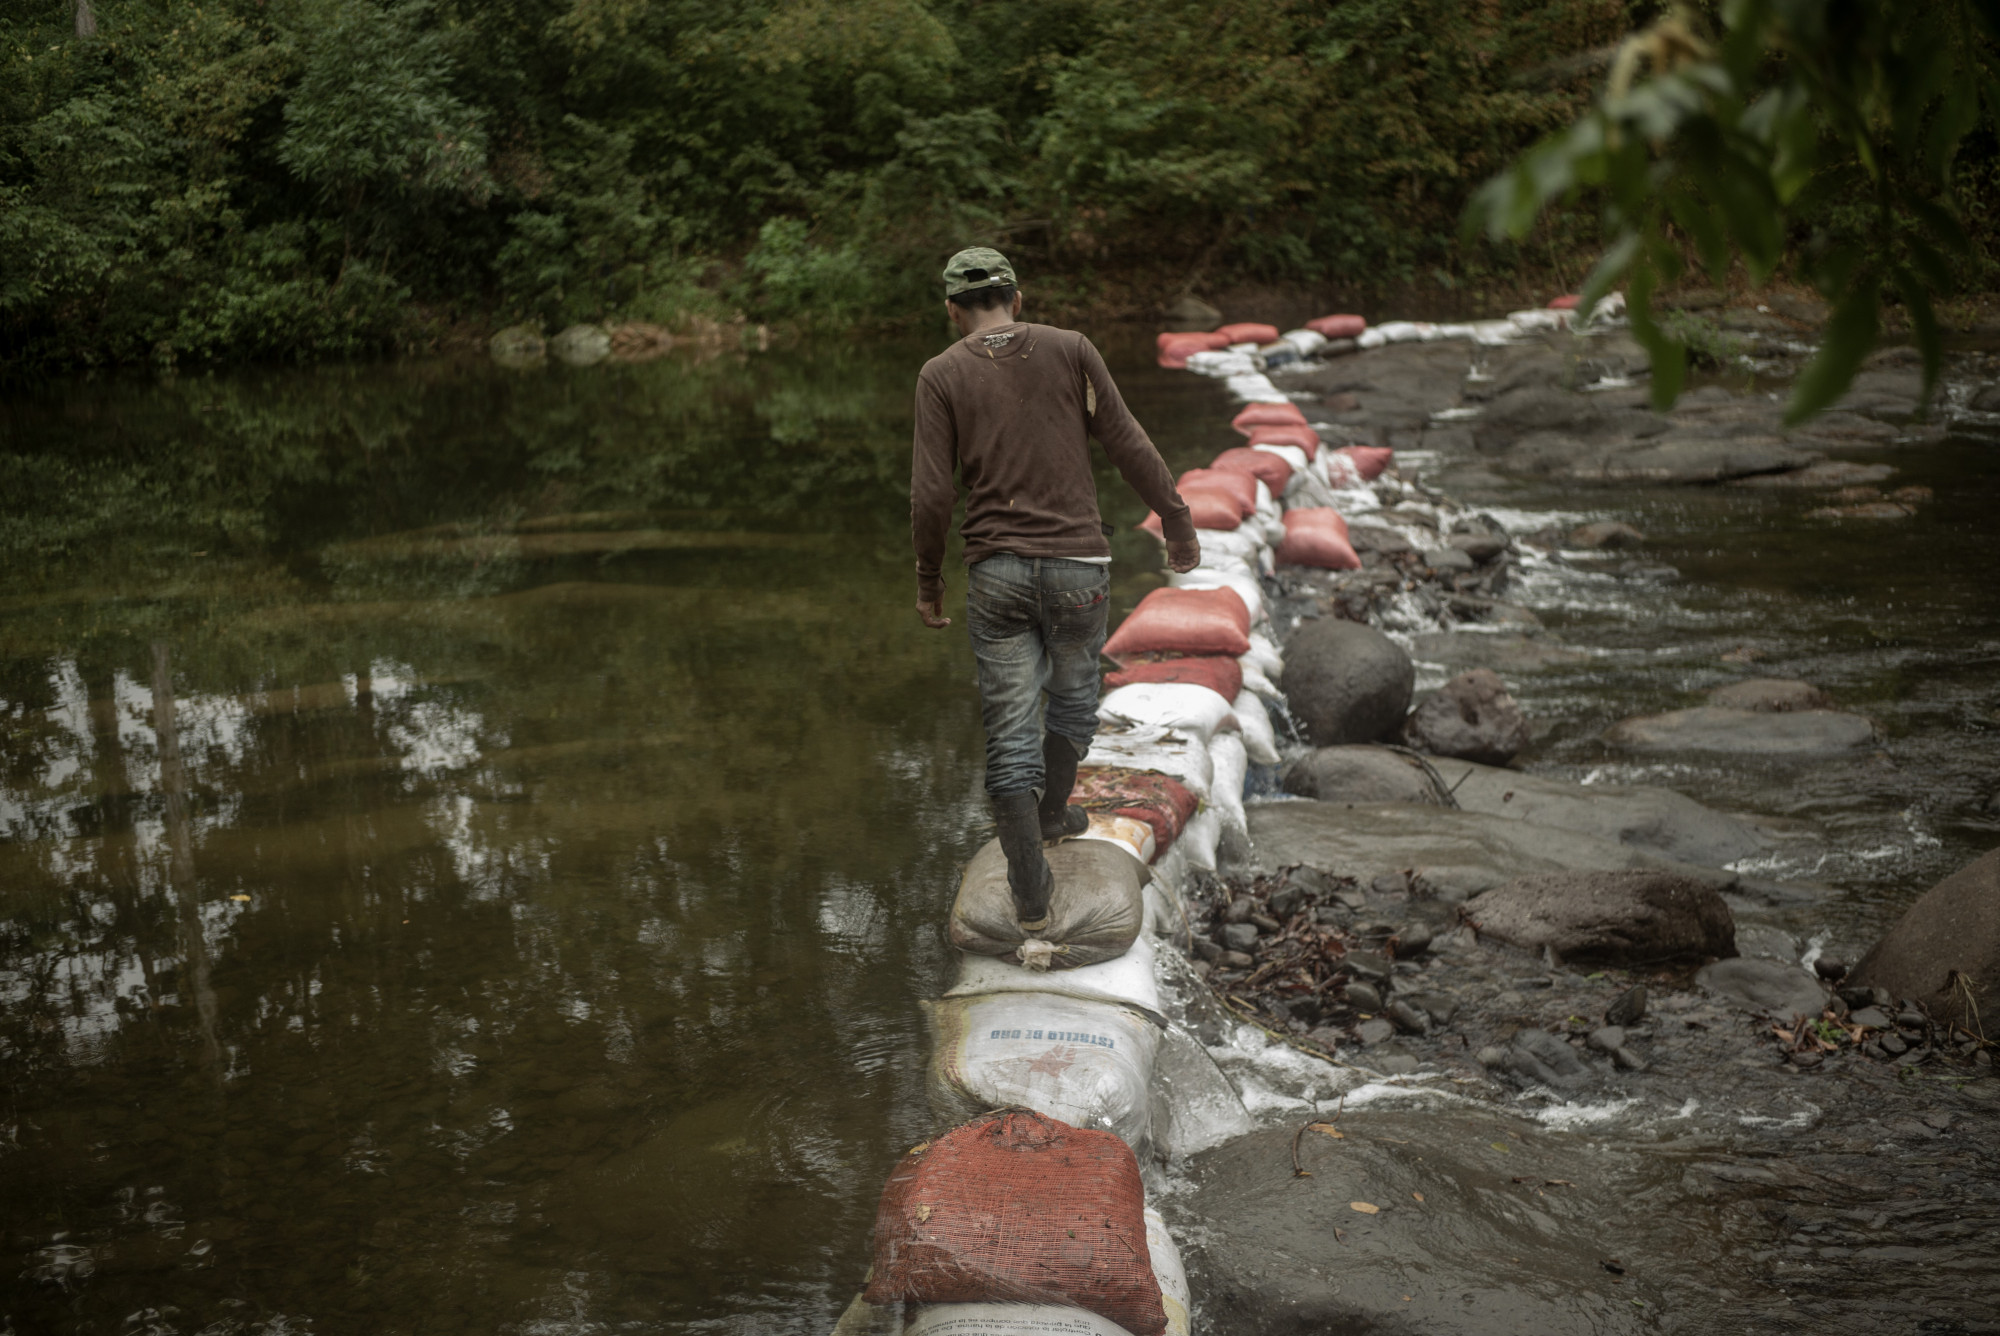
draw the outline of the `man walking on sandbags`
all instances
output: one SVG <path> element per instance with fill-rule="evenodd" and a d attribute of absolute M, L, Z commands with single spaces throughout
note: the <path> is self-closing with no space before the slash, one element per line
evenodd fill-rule
<path fill-rule="evenodd" d="M 974 247 L 955 254 L 944 271 L 946 312 L 963 337 L 921 369 L 916 393 L 912 480 L 912 525 L 919 585 L 918 615 L 932 629 L 944 628 L 942 564 L 956 496 L 955 469 L 968 494 L 962 532 L 969 577 L 967 607 L 987 737 L 986 779 L 1019 923 L 1029 933 L 1046 927 L 1053 879 L 1042 845 L 1086 830 L 1087 815 L 1067 802 L 1096 728 L 1099 653 L 1106 640 L 1110 551 L 1093 481 L 1088 438 L 1095 436 L 1123 477 L 1162 520 L 1171 568 L 1184 572 L 1197 566 L 1201 552 L 1189 513 L 1162 458 L 1125 405 L 1096 348 L 1080 333 L 1019 321 L 1022 300 L 1011 264 L 996 250 Z M 1037 708 L 1047 692 L 1045 729 Z"/>

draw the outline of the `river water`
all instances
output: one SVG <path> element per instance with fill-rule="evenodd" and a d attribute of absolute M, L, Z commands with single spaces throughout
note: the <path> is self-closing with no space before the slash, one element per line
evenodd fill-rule
<path fill-rule="evenodd" d="M 50 385 L 0 401 L 0 1086 L 0 1334 L 824 1332 L 863 1275 L 877 1190 L 896 1155 L 927 1134 L 922 1010 L 948 970 L 941 926 L 958 865 L 983 838 L 977 705 L 962 618 L 942 636 L 915 623 L 906 495 L 910 384 L 938 339 L 680 354 L 647 364 L 506 371 L 477 361 Z M 1654 535 L 1643 572 L 1577 562 L 1530 573 L 1519 595 L 1588 659 L 1526 676 L 1518 694 L 1549 727 L 1533 764 L 1556 775 L 1670 783 L 1784 835 L 1764 875 L 1836 888 L 1784 926 L 1859 945 L 1929 883 L 1995 842 L 2000 635 L 1994 600 L 2000 484 L 1989 446 L 1965 437 L 1892 460 L 1938 496 L 1906 524 L 1845 528 L 1804 519 L 1805 500 L 1753 490 L 1493 497 L 1512 511 L 1618 515 Z M 1620 715 L 1686 703 L 1747 647 L 1761 672 L 1808 677 L 1883 724 L 1886 746 L 1858 760 L 1803 769 L 1634 767 L 1595 740 Z M 1178 469 L 1230 442 L 1221 387 L 1149 366 L 1147 331 L 1108 330 L 1102 340 L 1132 403 Z M 1108 471 L 1099 485 L 1115 539 L 1114 618 L 1160 579 L 1138 504 Z"/>

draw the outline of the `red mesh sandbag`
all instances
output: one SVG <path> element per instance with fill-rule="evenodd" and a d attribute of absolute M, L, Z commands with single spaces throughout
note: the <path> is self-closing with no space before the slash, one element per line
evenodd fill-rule
<path fill-rule="evenodd" d="M 1232 531 L 1239 527 L 1248 514 L 1233 495 L 1215 488 L 1198 488 L 1184 493 L 1182 499 L 1189 505 L 1192 522 L 1196 529 Z M 1138 527 L 1164 542 L 1163 524 L 1158 514 L 1152 514 Z"/>
<path fill-rule="evenodd" d="M 1242 669 L 1238 659 L 1221 656 L 1197 656 L 1130 664 L 1108 674 L 1105 679 L 1107 687 L 1114 688 L 1143 683 L 1187 683 L 1206 687 L 1232 702 L 1242 689 Z"/>
<path fill-rule="evenodd" d="M 1393 461 L 1393 449 L 1388 447 L 1344 446 L 1338 451 L 1351 459 L 1363 480 L 1372 480 L 1381 475 Z"/>
<path fill-rule="evenodd" d="M 1281 403 L 1253 403 L 1241 410 L 1232 421 L 1232 427 L 1247 437 L 1256 426 L 1274 425 L 1307 425 L 1307 420 L 1296 404 L 1285 402 Z"/>
<path fill-rule="evenodd" d="M 1316 457 L 1320 444 L 1320 437 L 1311 427 L 1302 425 L 1264 425 L 1253 428 L 1248 441 L 1253 446 L 1259 444 L 1271 444 L 1295 446 L 1304 450 L 1309 460 Z"/>
<path fill-rule="evenodd" d="M 1336 314 L 1321 317 L 1308 321 L 1305 327 L 1319 333 L 1329 339 L 1356 338 L 1367 329 L 1366 318 L 1352 314 Z"/>
<path fill-rule="evenodd" d="M 1254 512 L 1257 506 L 1256 478 L 1247 473 L 1235 470 L 1210 469 L 1190 469 L 1181 475 L 1176 484 L 1185 499 L 1189 491 L 1214 490 L 1230 497 L 1242 508 L 1239 521 Z"/>
<path fill-rule="evenodd" d="M 1230 344 L 1244 343 L 1267 344 L 1276 341 L 1280 333 L 1275 326 L 1251 322 L 1242 322 L 1222 325 L 1214 332 L 1227 336 Z"/>
<path fill-rule="evenodd" d="M 1286 534 L 1275 555 L 1278 563 L 1336 570 L 1358 569 L 1361 563 L 1350 542 L 1346 522 L 1337 512 L 1329 508 L 1291 508 L 1283 516 Z"/>
<path fill-rule="evenodd" d="M 1155 858 L 1165 853 L 1195 813 L 1199 801 L 1179 781 L 1163 773 L 1118 767 L 1081 767 L 1069 802 L 1088 811 L 1104 812 L 1145 822 L 1153 831 L 1156 844 Z"/>
<path fill-rule="evenodd" d="M 1264 482 L 1274 496 L 1282 495 L 1292 473 L 1292 468 L 1289 462 L 1279 455 L 1248 447 L 1236 447 L 1224 451 L 1215 458 L 1212 469 L 1238 471 Z"/>
<path fill-rule="evenodd" d="M 1186 654 L 1239 656 L 1249 651 L 1249 611 L 1241 596 L 1231 589 L 1192 589 L 1158 588 L 1147 594 L 1108 639 L 1103 652 L 1116 661 L 1123 656 L 1174 650 Z"/>
<path fill-rule="evenodd" d="M 1137 1336 L 1162 1336 L 1167 1321 L 1146 1238 L 1143 1187 L 1132 1149 L 1112 1133 L 1076 1128 L 1028 1109 L 1009 1109 L 973 1120 L 902 1157 L 884 1187 L 875 1227 L 873 1276 L 865 1292 L 869 1304 L 1004 1302 L 1059 1304 L 1097 1312 Z"/>
<path fill-rule="evenodd" d="M 1232 341 L 1218 332 L 1186 331 L 1182 332 L 1161 332 L 1156 337 L 1156 346 L 1159 352 L 1165 352 L 1176 346 L 1197 350 L 1207 350 L 1225 347 Z"/>
<path fill-rule="evenodd" d="M 1557 297 L 1548 302 L 1547 309 L 1558 310 L 1574 310 L 1580 305 L 1580 294 L 1565 294 Z"/>

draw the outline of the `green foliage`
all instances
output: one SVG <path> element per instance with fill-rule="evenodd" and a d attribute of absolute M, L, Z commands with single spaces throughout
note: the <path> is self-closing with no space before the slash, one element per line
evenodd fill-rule
<path fill-rule="evenodd" d="M 2000 110 L 1993 11 L 1979 0 L 1942 0 L 1926 5 L 1828 5 L 1822 0 L 1726 0 L 1713 38 L 1678 11 L 1626 42 L 1596 108 L 1535 148 L 1478 193 L 1467 219 L 1496 237 L 1524 237 L 1547 206 L 1591 190 L 1601 202 L 1610 244 L 1584 290 L 1589 302 L 1623 281 L 1635 333 L 1653 355 L 1655 399 L 1665 406 L 1682 386 L 1687 339 L 1654 317 L 1651 299 L 1659 284 L 1678 277 L 1688 250 L 1718 283 L 1737 260 L 1760 283 L 1791 259 L 1834 305 L 1821 350 L 1798 379 L 1787 413 L 1795 421 L 1821 410 L 1842 394 L 1879 336 L 1884 297 L 1900 302 L 1923 358 L 1927 383 L 1937 376 L 1942 346 L 1932 303 L 1976 255 L 1957 199 L 1961 145 Z"/>
<path fill-rule="evenodd" d="M 1794 246 L 1808 196 L 1827 224 L 1819 271 L 1900 282 L 1878 262 L 1844 260 L 1841 245 L 1877 235 L 1881 194 L 1899 221 L 1895 252 L 1927 292 L 1922 245 L 1949 256 L 1922 208 L 1945 194 L 1892 172 L 1842 186 L 1827 147 L 1854 132 L 1822 124 L 1787 210 L 1739 184 L 1736 158 L 1777 171 L 1779 148 L 1798 141 L 1796 99 L 1756 104 L 1743 91 L 1791 59 L 1773 42 L 1798 4 L 1749 4 L 1763 37 L 1661 65 L 1588 122 L 1622 136 L 1617 153 L 1572 131 L 1542 152 L 1485 243 L 1463 244 L 1457 224 L 1475 186 L 1592 105 L 1591 59 L 1655 12 L 1646 0 L 948 0 L 130 0 L 101 6 L 99 33 L 78 38 L 68 0 L 20 0 L 0 13 L 0 358 L 41 364 L 343 356 L 391 347 L 416 325 L 464 316 L 507 323 L 744 314 L 759 320 L 868 321 L 929 317 L 941 258 L 965 243 L 1008 248 L 1039 301 L 1130 287 L 1157 296 L 1232 280 L 1461 283 L 1600 240 L 1592 220 L 1553 216 L 1520 248 L 1543 205 L 1613 169 L 1667 170 L 1706 210 L 1691 224 L 1632 198 L 1610 222 L 1614 240 L 1636 227 L 1751 227 L 1759 256 Z M 1964 54 L 1956 1 L 1857 22 L 1861 53 L 1812 72 L 1812 88 L 1882 76 L 1879 162 L 1903 162 L 1899 125 L 1923 123 L 1908 152 L 1945 156 L 1979 199 L 2000 201 L 1990 117 L 1977 121 L 1978 154 L 1951 156 L 1974 112 L 1953 91 Z M 1711 139 L 1667 154 L 1650 137 L 1685 125 Z"/>

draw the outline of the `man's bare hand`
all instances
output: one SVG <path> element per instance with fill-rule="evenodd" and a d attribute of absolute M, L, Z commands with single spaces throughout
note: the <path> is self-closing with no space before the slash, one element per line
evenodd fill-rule
<path fill-rule="evenodd" d="M 1176 573 L 1185 573 L 1194 569 L 1201 563 L 1201 548 L 1198 540 L 1185 540 L 1183 541 L 1169 541 L 1167 545 L 1167 555 L 1169 567 Z"/>
<path fill-rule="evenodd" d="M 917 613 L 925 625 L 932 629 L 942 629 L 951 625 L 951 619 L 942 615 L 942 601 L 919 601 L 915 605 Z"/>

